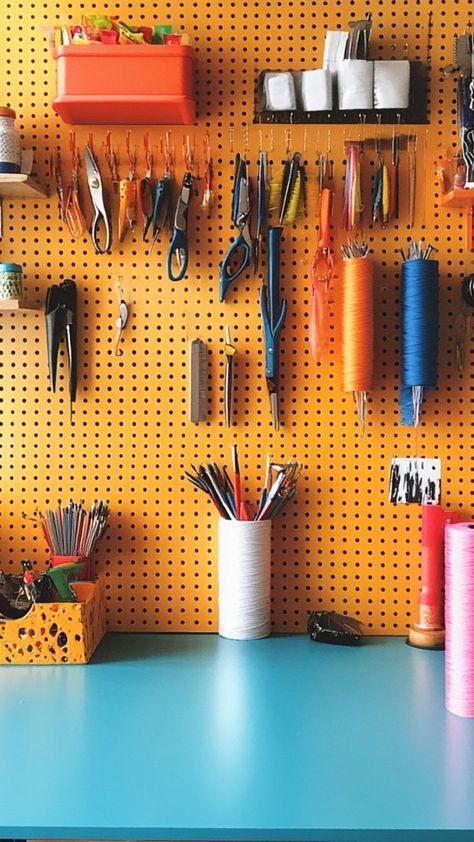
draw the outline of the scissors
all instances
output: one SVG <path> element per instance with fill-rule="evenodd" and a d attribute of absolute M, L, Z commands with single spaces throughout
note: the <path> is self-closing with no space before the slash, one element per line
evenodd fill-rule
<path fill-rule="evenodd" d="M 287 311 L 287 301 L 283 300 L 280 305 L 280 243 L 282 227 L 269 227 L 268 232 L 268 285 L 262 284 L 260 300 L 265 340 L 265 373 L 270 400 L 271 411 L 274 428 L 279 430 L 278 391 L 279 381 L 278 369 L 279 334 L 283 326 Z"/>
<path fill-rule="evenodd" d="M 232 207 L 232 222 L 240 232 L 230 247 L 221 266 L 219 300 L 224 301 L 227 292 L 232 283 L 251 265 L 253 252 L 253 242 L 250 231 L 251 200 L 247 161 L 238 154 L 236 159 Z M 236 261 L 238 266 L 233 269 Z"/>
<path fill-rule="evenodd" d="M 188 233 L 187 229 L 189 204 L 192 195 L 193 187 L 193 176 L 191 170 L 186 170 L 184 174 L 182 185 L 178 199 L 175 212 L 172 236 L 167 257 L 167 268 L 168 276 L 171 281 L 181 281 L 185 275 L 187 270 L 189 253 L 188 248 Z M 178 274 L 174 275 L 173 266 L 174 261 L 178 269 Z"/>
<path fill-rule="evenodd" d="M 165 170 L 163 177 L 156 182 L 154 191 L 152 215 L 148 219 L 146 227 L 144 229 L 144 238 L 145 242 L 151 224 L 153 237 L 148 253 L 150 255 L 159 236 L 164 227 L 168 227 L 170 220 L 170 215 L 172 188 L 172 176 L 170 170 Z"/>
<path fill-rule="evenodd" d="M 105 206 L 102 181 L 100 173 L 93 153 L 88 143 L 85 148 L 86 168 L 88 185 L 95 212 L 90 231 L 93 244 L 97 254 L 103 254 L 110 250 L 112 240 L 110 224 Z M 100 220 L 102 220 L 105 231 L 105 243 L 103 247 L 99 244 L 97 231 Z"/>

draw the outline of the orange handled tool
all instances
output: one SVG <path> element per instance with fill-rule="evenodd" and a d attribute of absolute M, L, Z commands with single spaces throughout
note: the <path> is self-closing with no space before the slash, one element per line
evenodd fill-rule
<path fill-rule="evenodd" d="M 329 243 L 330 237 L 330 219 L 332 204 L 332 190 L 328 187 L 323 187 L 321 193 L 320 224 L 320 235 L 317 250 L 313 258 L 311 274 L 312 278 L 312 298 L 309 331 L 309 338 L 312 358 L 319 363 L 329 344 L 329 285 L 333 271 L 333 258 Z"/>
<path fill-rule="evenodd" d="M 118 233 L 119 241 L 123 240 L 128 229 L 133 231 L 137 224 L 138 218 L 138 192 L 139 188 L 136 168 L 137 162 L 137 156 L 136 151 L 132 152 L 131 145 L 131 133 L 129 129 L 126 140 L 127 155 L 129 160 L 129 171 L 127 179 L 120 180 L 120 198 L 118 228 Z"/>
<path fill-rule="evenodd" d="M 118 232 L 119 242 L 123 240 L 128 229 L 133 230 L 137 224 L 138 214 L 137 191 L 138 183 L 136 179 L 127 178 L 120 181 L 120 204 L 119 209 Z"/>

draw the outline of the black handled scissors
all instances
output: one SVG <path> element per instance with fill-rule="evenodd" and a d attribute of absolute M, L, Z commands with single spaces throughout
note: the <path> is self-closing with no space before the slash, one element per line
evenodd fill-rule
<path fill-rule="evenodd" d="M 189 253 L 188 246 L 188 217 L 189 203 L 192 195 L 193 187 L 193 176 L 190 170 L 186 170 L 183 179 L 182 185 L 178 199 L 175 212 L 172 237 L 169 248 L 167 258 L 167 268 L 168 276 L 171 281 L 181 281 L 185 275 L 187 270 Z M 178 268 L 178 274 L 174 275 L 173 266 L 175 261 Z"/>
<path fill-rule="evenodd" d="M 232 222 L 239 230 L 239 234 L 231 245 L 221 266 L 219 300 L 224 301 L 227 292 L 232 283 L 252 264 L 253 242 L 250 231 L 251 201 L 247 161 L 237 154 L 236 162 L 233 193 L 232 212 Z"/>
<path fill-rule="evenodd" d="M 85 148 L 86 169 L 89 189 L 94 209 L 94 215 L 90 231 L 93 244 L 97 254 L 104 254 L 110 250 L 112 240 L 111 233 L 111 229 L 104 201 L 103 187 L 100 172 L 92 150 L 88 144 Z M 101 219 L 103 223 L 105 232 L 105 242 L 102 248 L 98 239 L 98 226 Z"/>

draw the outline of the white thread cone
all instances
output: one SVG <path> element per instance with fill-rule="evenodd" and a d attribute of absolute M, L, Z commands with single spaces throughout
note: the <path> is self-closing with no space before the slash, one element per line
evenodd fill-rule
<path fill-rule="evenodd" d="M 240 640 L 256 639 L 268 636 L 271 631 L 270 585 L 271 569 L 271 520 L 257 521 L 237 521 L 220 519 L 219 524 L 218 559 L 218 576 L 219 634 L 223 637 Z"/>

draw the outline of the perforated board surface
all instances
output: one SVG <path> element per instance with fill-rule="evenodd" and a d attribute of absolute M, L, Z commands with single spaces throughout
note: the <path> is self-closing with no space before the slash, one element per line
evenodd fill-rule
<path fill-rule="evenodd" d="M 414 610 L 419 586 L 419 508 L 388 504 L 388 477 L 392 455 L 441 457 L 444 505 L 470 512 L 471 504 L 472 345 L 468 345 L 463 376 L 456 371 L 454 324 L 461 305 L 460 278 L 472 270 L 472 256 L 465 253 L 462 211 L 440 210 L 433 165 L 442 147 L 458 147 L 455 79 L 443 78 L 439 67 L 451 63 L 453 34 L 465 30 L 467 10 L 457 2 L 345 2 L 317 0 L 254 2 L 85 3 L 81 2 L 2 2 L 1 102 L 15 107 L 26 146 L 33 146 L 39 181 L 50 190 L 50 200 L 5 200 L 1 260 L 23 263 L 28 297 L 43 300 L 47 285 L 72 276 L 78 284 L 80 375 L 74 427 L 70 424 L 64 356 L 61 363 L 59 392 L 53 396 L 48 387 L 44 318 L 41 313 L 0 313 L 0 435 L 1 439 L 0 556 L 3 569 L 18 569 L 20 560 L 29 556 L 40 570 L 47 558 L 40 530 L 20 516 L 68 498 L 108 498 L 112 512 L 110 528 L 97 553 L 97 565 L 106 577 L 109 627 L 118 630 L 215 631 L 217 627 L 216 511 L 182 479 L 188 464 L 212 459 L 230 465 L 230 443 L 237 442 L 247 498 L 257 500 L 269 452 L 277 462 L 294 456 L 305 465 L 297 497 L 273 528 L 273 626 L 276 631 L 305 631 L 308 610 L 323 607 L 357 615 L 373 633 L 403 633 Z M 369 241 L 376 267 L 376 374 L 365 435 L 359 435 L 352 397 L 341 392 L 338 310 L 338 260 L 333 288 L 331 354 L 321 366 L 311 360 L 307 339 L 311 259 L 317 243 L 317 156 L 329 147 L 335 164 L 336 194 L 332 233 L 335 251 L 346 237 L 341 229 L 344 140 L 374 136 L 374 126 L 292 126 L 291 149 L 303 152 L 308 172 L 308 215 L 284 233 L 281 280 L 289 308 L 281 344 L 281 429 L 272 429 L 264 373 L 258 277 L 240 278 L 223 305 L 218 302 L 219 264 L 233 235 L 229 216 L 234 153 L 247 151 L 253 177 L 260 144 L 277 164 L 284 158 L 287 128 L 252 125 L 254 82 L 260 70 L 321 67 L 325 32 L 373 12 L 372 56 L 429 60 L 430 125 L 417 127 L 418 157 L 415 229 L 408 229 L 406 152 L 401 154 L 401 220 L 382 229 L 365 214 L 362 233 Z M 78 20 L 83 11 L 118 13 L 127 21 L 172 23 L 188 32 L 198 55 L 198 124 L 190 129 L 172 128 L 179 183 L 183 172 L 182 134 L 190 133 L 203 171 L 203 138 L 210 131 L 214 161 L 216 206 L 209 221 L 195 198 L 190 211 L 190 270 L 186 281 L 169 283 L 164 266 L 168 237 L 147 257 L 139 234 L 113 246 L 111 255 L 96 256 L 88 236 L 75 242 L 58 219 L 54 182 L 49 174 L 49 153 L 60 147 L 66 177 L 69 170 L 69 129 L 54 115 L 55 66 L 39 28 L 44 24 Z M 397 403 L 399 379 L 400 248 L 410 235 L 432 242 L 439 251 L 441 282 L 439 388 L 427 398 L 419 431 L 401 426 Z M 208 343 L 210 354 L 208 422 L 195 425 L 188 421 L 188 342 L 197 337 Z M 225 429 L 223 411 L 224 325 L 228 323 L 236 348 L 236 408 L 232 429 Z M 114 356 L 117 275 L 122 275 L 131 313 L 122 344 L 123 357 Z M 101 147 L 107 126 L 91 128 L 116 218 L 117 208 Z M 126 175 L 125 127 L 111 127 L 114 146 L 120 146 L 121 174 Z M 367 182 L 374 173 L 375 154 L 367 148 L 364 163 Z M 167 127 L 148 127 L 152 144 L 157 147 Z M 81 150 L 91 127 L 75 128 Z M 141 145 L 144 127 L 133 127 L 132 141 Z M 81 189 L 89 216 L 90 208 L 83 172 Z M 432 43 L 428 43 L 428 13 L 432 13 Z M 389 138 L 390 125 L 380 129 Z"/>

